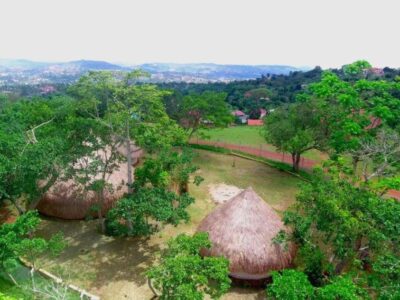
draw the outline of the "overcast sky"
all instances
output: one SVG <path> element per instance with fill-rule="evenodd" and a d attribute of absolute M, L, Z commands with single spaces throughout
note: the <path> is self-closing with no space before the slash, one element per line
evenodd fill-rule
<path fill-rule="evenodd" d="M 338 67 L 358 59 L 366 59 L 376 66 L 400 67 L 400 1 L 396 0 L 208 0 L 103 0 L 0 0 L 0 58 L 22 58 L 45 61 L 64 61 L 80 59 L 91 59 L 134 63 L 157 62 L 208 62 L 228 64 L 282 64 L 300 66 Z"/>

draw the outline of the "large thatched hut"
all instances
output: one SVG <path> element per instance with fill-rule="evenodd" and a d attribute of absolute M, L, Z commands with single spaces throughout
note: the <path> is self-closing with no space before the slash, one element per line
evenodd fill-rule
<path fill-rule="evenodd" d="M 254 192 L 253 188 L 248 188 L 227 202 L 219 206 L 204 219 L 198 227 L 198 231 L 208 232 L 212 244 L 212 248 L 203 250 L 202 254 L 206 256 L 224 256 L 230 261 L 230 276 L 235 280 L 256 283 L 267 281 L 270 276 L 271 271 L 277 270 L 281 270 L 290 266 L 296 253 L 294 245 L 289 245 L 285 250 L 283 246 L 273 242 L 274 238 L 280 231 L 286 229 L 280 218 L 274 210 Z"/>
<path fill-rule="evenodd" d="M 43 196 L 36 207 L 40 213 L 45 215 L 64 219 L 75 220 L 83 219 L 89 216 L 97 216 L 95 209 L 99 204 L 99 199 L 95 192 L 89 190 L 83 185 L 77 181 L 72 179 L 66 180 L 58 179 Z M 112 173 L 106 174 L 106 182 L 109 184 L 104 193 L 104 201 L 102 205 L 102 216 L 113 206 L 115 202 L 128 192 L 127 182 L 128 176 L 128 166 L 127 162 L 119 162 L 117 168 L 114 169 Z M 132 165 L 138 164 L 139 159 L 143 154 L 142 150 L 132 144 Z M 121 146 L 116 149 L 121 155 L 125 156 L 124 148 Z M 106 150 L 100 155 L 108 155 Z M 85 159 L 82 158 L 83 164 L 85 164 Z"/>

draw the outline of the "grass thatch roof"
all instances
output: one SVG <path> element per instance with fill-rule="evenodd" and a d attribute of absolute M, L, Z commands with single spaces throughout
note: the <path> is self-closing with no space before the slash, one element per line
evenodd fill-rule
<path fill-rule="evenodd" d="M 254 192 L 252 188 L 248 188 L 224 204 L 218 207 L 205 218 L 198 227 L 198 231 L 204 231 L 209 233 L 209 237 L 212 243 L 212 248 L 209 250 L 204 250 L 202 254 L 209 256 L 225 256 L 230 262 L 230 276 L 241 279 L 262 279 L 268 277 L 270 272 L 274 270 L 280 270 L 290 266 L 295 254 L 295 246 L 289 245 L 287 251 L 280 245 L 273 242 L 273 238 L 278 234 L 280 230 L 285 229 L 284 225 L 280 218 L 274 210 Z"/>
<path fill-rule="evenodd" d="M 37 206 L 38 211 L 45 215 L 64 219 L 77 220 L 86 218 L 88 216 L 98 216 L 93 210 L 93 208 L 98 202 L 98 197 L 93 191 L 89 191 L 81 184 L 72 179 L 64 181 L 60 179 L 44 194 Z M 106 181 L 111 185 L 105 192 L 102 213 L 103 215 L 113 206 L 115 202 L 128 192 L 127 184 L 128 170 L 128 166 L 126 162 L 120 162 L 115 170 L 110 174 L 106 174 Z M 137 162 L 139 157 L 144 153 L 132 143 L 131 145 L 135 147 L 132 156 L 134 156 L 133 165 Z M 116 150 L 123 155 L 123 147 L 120 147 Z M 99 153 L 101 155 L 108 155 L 107 151 Z"/>

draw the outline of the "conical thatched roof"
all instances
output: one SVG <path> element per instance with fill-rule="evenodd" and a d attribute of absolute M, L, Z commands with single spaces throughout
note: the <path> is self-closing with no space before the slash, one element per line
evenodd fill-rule
<path fill-rule="evenodd" d="M 274 210 L 254 192 L 252 188 L 248 188 L 227 202 L 218 207 L 205 218 L 198 227 L 198 231 L 208 232 L 212 245 L 211 250 L 204 250 L 202 254 L 208 256 L 225 256 L 230 262 L 230 275 L 235 278 L 242 279 L 260 279 L 267 278 L 272 270 L 280 270 L 290 266 L 295 254 L 295 247 L 291 244 L 286 251 L 281 245 L 273 243 L 273 238 L 285 227 L 280 218 Z"/>
<path fill-rule="evenodd" d="M 38 211 L 45 215 L 66 219 L 72 219 L 74 220 L 83 219 L 90 215 L 97 216 L 93 209 L 94 206 L 99 203 L 97 195 L 93 191 L 89 191 L 81 184 L 71 179 L 66 181 L 58 180 L 44 195 L 37 206 Z M 115 202 L 128 192 L 127 184 L 128 170 L 128 166 L 126 162 L 121 162 L 115 170 L 110 174 L 106 174 L 106 181 L 111 185 L 105 192 L 102 213 L 103 215 L 113 206 Z M 107 152 L 101 152 L 100 155 L 108 155 Z M 123 151 L 119 147 L 117 151 Z"/>
<path fill-rule="evenodd" d="M 75 220 L 83 219 L 89 216 L 98 216 L 92 209 L 98 202 L 98 199 L 96 195 L 93 191 L 88 191 L 80 184 L 71 179 L 66 181 L 57 181 L 44 195 L 37 206 L 38 211 L 45 215 L 64 219 Z M 102 213 L 104 215 L 113 205 L 120 198 L 127 192 L 127 163 L 123 163 L 119 165 L 119 169 L 108 175 L 106 181 L 112 185 L 112 191 L 105 191 L 105 200 Z"/>

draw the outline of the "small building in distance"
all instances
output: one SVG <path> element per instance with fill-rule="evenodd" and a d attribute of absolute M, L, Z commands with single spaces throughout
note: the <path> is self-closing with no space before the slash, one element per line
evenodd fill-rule
<path fill-rule="evenodd" d="M 248 119 L 247 121 L 247 125 L 252 126 L 262 126 L 263 124 L 263 120 L 259 119 Z"/>
<path fill-rule="evenodd" d="M 288 244 L 286 249 L 284 246 L 274 242 L 274 239 L 280 231 L 286 229 L 278 214 L 263 200 L 258 196 L 252 188 L 248 188 L 218 207 L 207 216 L 202 221 L 198 228 L 197 232 L 207 232 L 212 245 L 211 249 L 206 249 L 202 250 L 202 255 L 219 257 L 220 256 L 226 257 L 229 261 L 230 276 L 234 282 L 246 283 L 252 285 L 258 285 L 263 284 L 269 281 L 272 271 L 278 271 L 291 266 L 297 250 L 293 244 Z"/>
<path fill-rule="evenodd" d="M 246 124 L 248 119 L 248 115 L 247 115 L 243 112 L 239 110 L 236 110 L 232 112 L 232 114 L 235 118 L 236 123 L 242 124 Z"/>

